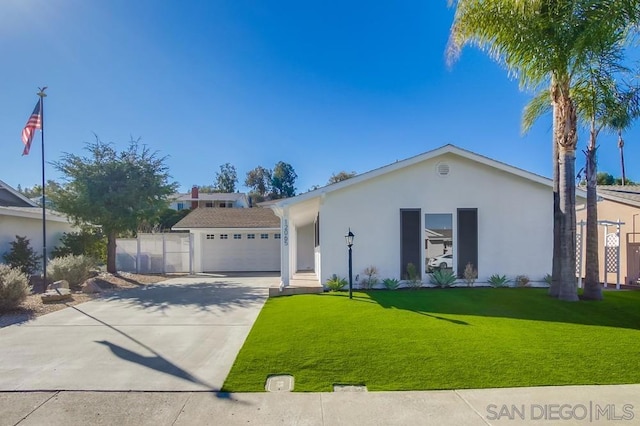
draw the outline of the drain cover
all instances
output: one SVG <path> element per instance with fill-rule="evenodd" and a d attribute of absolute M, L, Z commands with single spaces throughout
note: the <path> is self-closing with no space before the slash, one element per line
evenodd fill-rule
<path fill-rule="evenodd" d="M 267 377 L 266 385 L 265 387 L 267 391 L 272 392 L 289 392 L 293 390 L 294 386 L 294 377 L 290 375 L 276 375 Z"/>
<path fill-rule="evenodd" d="M 368 391 L 366 386 L 362 385 L 356 385 L 338 384 L 334 384 L 333 387 L 333 391 L 336 392 L 366 392 Z"/>

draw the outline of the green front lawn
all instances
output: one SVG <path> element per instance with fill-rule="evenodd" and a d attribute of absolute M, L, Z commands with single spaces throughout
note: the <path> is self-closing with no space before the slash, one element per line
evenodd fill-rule
<path fill-rule="evenodd" d="M 547 296 L 545 289 L 448 289 L 356 292 L 350 301 L 345 292 L 274 298 L 268 300 L 241 350 L 223 387 L 225 391 L 263 391 L 267 376 L 273 374 L 292 374 L 295 378 L 295 391 L 332 391 L 332 384 L 365 384 L 369 390 L 419 390 L 585 384 L 609 384 L 640 383 L 640 292 L 606 292 L 604 302 L 562 302 Z"/>

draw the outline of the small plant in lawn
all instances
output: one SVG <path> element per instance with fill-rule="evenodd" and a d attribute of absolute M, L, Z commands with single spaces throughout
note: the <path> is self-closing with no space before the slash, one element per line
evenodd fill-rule
<path fill-rule="evenodd" d="M 474 269 L 473 265 L 469 262 L 468 262 L 463 273 L 463 277 L 468 287 L 474 286 L 473 285 L 477 278 L 478 274 L 477 269 Z"/>
<path fill-rule="evenodd" d="M 494 274 L 489 277 L 488 281 L 491 286 L 495 288 L 504 287 L 508 284 L 509 280 L 505 275 Z"/>
<path fill-rule="evenodd" d="M 387 278 L 382 281 L 386 289 L 390 290 L 394 290 L 398 288 L 400 283 L 398 279 L 392 278 Z"/>
<path fill-rule="evenodd" d="M 409 263 L 407 264 L 406 273 L 407 277 L 409 286 L 414 289 L 416 289 L 420 288 L 422 284 L 421 279 L 416 267 L 413 263 Z"/>
<path fill-rule="evenodd" d="M 19 306 L 24 301 L 28 294 L 28 279 L 26 275 L 17 268 L 12 268 L 7 265 L 0 264 L 0 311 L 13 309 Z"/>
<path fill-rule="evenodd" d="M 544 278 L 543 279 L 546 284 L 550 286 L 552 283 L 552 275 L 548 273 L 544 276 Z"/>
<path fill-rule="evenodd" d="M 10 243 L 11 249 L 3 255 L 4 261 L 13 268 L 18 268 L 23 273 L 28 276 L 33 274 L 39 268 L 39 261 L 43 258 L 34 251 L 30 244 L 30 240 L 25 237 L 23 237 L 16 235 L 16 239 Z"/>
<path fill-rule="evenodd" d="M 347 285 L 347 281 L 345 278 L 341 278 L 336 275 L 337 274 L 333 274 L 327 281 L 326 283 L 327 289 L 328 287 L 330 291 L 338 291 L 340 290 Z"/>
<path fill-rule="evenodd" d="M 47 272 L 53 281 L 64 280 L 68 281 L 69 285 L 72 290 L 79 290 L 84 281 L 91 277 L 95 268 L 95 262 L 92 258 L 81 255 L 69 255 L 56 258 L 50 261 L 47 268 Z"/>
<path fill-rule="evenodd" d="M 430 274 L 430 282 L 435 285 L 442 288 L 449 287 L 456 281 L 456 278 L 452 271 L 443 269 L 439 269 L 441 270 L 437 270 Z"/>
<path fill-rule="evenodd" d="M 530 282 L 530 278 L 526 275 L 522 274 L 524 275 L 519 275 L 515 277 L 514 282 L 517 287 L 525 287 L 529 286 Z"/>
<path fill-rule="evenodd" d="M 373 265 L 364 269 L 363 274 L 364 276 L 360 283 L 361 288 L 366 289 L 370 289 L 374 287 L 378 282 L 378 269 Z"/>

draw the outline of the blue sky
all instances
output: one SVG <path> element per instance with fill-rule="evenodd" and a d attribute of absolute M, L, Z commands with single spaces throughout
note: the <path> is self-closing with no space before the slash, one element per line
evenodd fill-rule
<path fill-rule="evenodd" d="M 0 4 L 0 49 L 2 56 L 0 111 L 0 179 L 14 186 L 30 186 L 41 181 L 39 133 L 29 156 L 22 157 L 21 131 L 37 100 L 37 85 L 49 86 L 45 107 L 46 161 L 57 161 L 63 152 L 81 153 L 85 143 L 97 136 L 122 150 L 133 136 L 166 157 L 172 177 L 186 191 L 192 184 L 211 185 L 221 163 L 235 164 L 242 184 L 247 171 L 259 165 L 271 168 L 280 160 L 290 163 L 298 173 L 298 192 L 326 183 L 332 173 L 344 170 L 361 173 L 450 143 L 545 176 L 551 176 L 551 118 L 544 116 L 527 136 L 520 135 L 521 110 L 529 99 L 499 66 L 475 49 L 466 47 L 459 62 L 449 69 L 445 61 L 445 49 L 453 15 L 445 0 L 388 2 L 340 1 L 299 1 L 29 0 L 3 0 Z M 619 156 L 614 135 L 601 136 L 599 168 L 620 176 Z M 625 135 L 627 176 L 638 180 L 639 132 L 636 126 Z M 586 134 L 581 132 L 577 168 L 582 168 Z M 61 178 L 52 165 L 46 165 L 47 178 Z"/>

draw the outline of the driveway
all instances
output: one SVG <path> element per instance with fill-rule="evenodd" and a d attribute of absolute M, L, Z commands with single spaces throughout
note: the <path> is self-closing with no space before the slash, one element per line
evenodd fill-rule
<path fill-rule="evenodd" d="M 103 298 L 52 313 L 23 324 L 0 328 L 0 391 L 71 390 L 126 391 L 178 391 L 219 390 L 268 295 L 268 287 L 279 283 L 278 276 L 204 276 L 171 279 L 148 287 L 109 294 Z"/>

